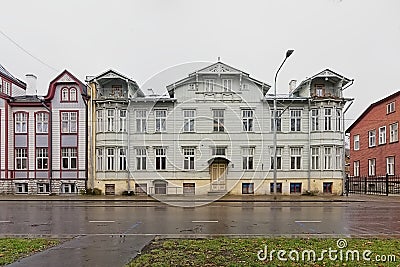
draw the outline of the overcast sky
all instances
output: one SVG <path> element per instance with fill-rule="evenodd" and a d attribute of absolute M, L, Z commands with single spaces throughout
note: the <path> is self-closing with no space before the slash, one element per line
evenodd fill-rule
<path fill-rule="evenodd" d="M 184 63 L 201 62 L 193 65 L 197 68 L 206 62 L 215 62 L 219 56 L 223 62 L 248 73 L 253 77 L 272 85 L 275 73 L 283 58 L 287 49 L 295 49 L 294 53 L 285 64 L 279 75 L 277 87 L 279 93 L 287 93 L 290 79 L 302 80 L 328 68 L 356 81 L 353 85 L 345 91 L 345 96 L 356 98 L 347 115 L 347 125 L 357 118 L 368 105 L 400 89 L 400 58 L 399 54 L 400 42 L 400 0 L 303 0 L 251 0 L 247 1 L 221 0 L 125 0 L 104 1 L 100 0 L 71 0 L 67 1 L 41 0 L 27 1 L 2 1 L 0 21 L 0 63 L 19 79 L 24 80 L 26 72 L 38 75 L 38 92 L 45 92 L 50 81 L 66 68 L 84 82 L 86 75 L 97 75 L 111 68 L 132 78 L 145 87 L 148 80 L 162 70 Z M 169 75 L 170 82 L 186 77 L 188 73 L 195 70 L 181 68 Z"/>

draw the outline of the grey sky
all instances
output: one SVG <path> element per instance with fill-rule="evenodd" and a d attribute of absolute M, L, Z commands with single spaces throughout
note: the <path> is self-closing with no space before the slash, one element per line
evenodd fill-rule
<path fill-rule="evenodd" d="M 141 85 L 158 72 L 178 64 L 196 61 L 215 62 L 219 55 L 223 62 L 243 70 L 255 78 L 272 85 L 275 72 L 282 60 L 287 49 L 295 49 L 294 53 L 285 64 L 278 78 L 278 93 L 288 92 L 288 82 L 292 79 L 302 80 L 326 68 L 331 69 L 355 80 L 355 84 L 346 91 L 346 96 L 356 98 L 355 102 L 347 114 L 347 126 L 371 103 L 400 89 L 399 80 L 400 58 L 399 54 L 400 40 L 400 0 L 373 1 L 361 0 L 279 0 L 273 1 L 193 0 L 116 0 L 112 1 L 78 0 L 63 1 L 45 0 L 27 1 L 5 1 L 1 2 L 0 30 L 32 54 L 58 70 L 54 71 L 20 50 L 16 45 L 0 35 L 0 62 L 14 75 L 23 80 L 26 73 L 35 73 L 38 77 L 39 92 L 46 91 L 50 80 L 66 68 L 83 81 L 86 75 L 95 75 L 112 68 L 134 79 Z M 188 72 L 176 72 L 170 78 L 170 82 L 187 76 Z"/>

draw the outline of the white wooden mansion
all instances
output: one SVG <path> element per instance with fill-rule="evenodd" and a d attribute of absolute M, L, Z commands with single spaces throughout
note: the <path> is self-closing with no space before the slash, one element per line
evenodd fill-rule
<path fill-rule="evenodd" d="M 193 72 L 186 77 L 166 87 L 168 94 L 163 96 L 145 95 L 135 81 L 112 70 L 87 78 L 88 104 L 88 188 L 98 188 L 107 194 L 120 194 L 127 192 L 154 194 L 189 194 L 204 195 L 216 193 L 245 194 L 269 194 L 273 192 L 272 151 L 273 130 L 271 126 L 273 96 L 268 93 L 270 85 L 252 78 L 249 74 L 220 62 Z M 344 174 L 344 107 L 349 99 L 344 97 L 343 92 L 353 81 L 327 69 L 301 82 L 296 88 L 295 81 L 290 82 L 291 90 L 286 96 L 278 95 L 277 152 L 277 192 L 284 194 L 296 194 L 312 191 L 320 193 L 341 194 Z"/>

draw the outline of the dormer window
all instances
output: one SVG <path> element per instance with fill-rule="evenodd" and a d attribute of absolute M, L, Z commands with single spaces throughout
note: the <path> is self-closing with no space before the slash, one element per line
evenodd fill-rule
<path fill-rule="evenodd" d="M 326 96 L 325 95 L 325 85 L 321 84 L 316 84 L 315 87 L 315 96 L 320 97 Z"/>
<path fill-rule="evenodd" d="M 2 92 L 5 94 L 9 95 L 11 90 L 11 83 L 5 80 L 2 80 Z"/>
<path fill-rule="evenodd" d="M 121 97 L 122 95 L 122 86 L 120 85 L 115 85 L 111 87 L 113 88 L 112 89 L 111 96 L 116 97 Z"/>
<path fill-rule="evenodd" d="M 76 102 L 77 100 L 77 89 L 75 87 L 71 87 L 69 88 L 65 87 L 61 89 L 61 102 Z"/>

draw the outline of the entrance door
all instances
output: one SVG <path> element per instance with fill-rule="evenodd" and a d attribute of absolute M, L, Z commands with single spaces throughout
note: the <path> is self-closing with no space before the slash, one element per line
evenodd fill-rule
<path fill-rule="evenodd" d="M 226 189 L 226 176 L 227 164 L 226 162 L 214 161 L 210 166 L 211 189 L 211 191 L 225 191 Z"/>

